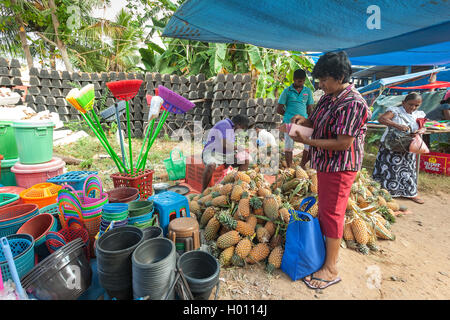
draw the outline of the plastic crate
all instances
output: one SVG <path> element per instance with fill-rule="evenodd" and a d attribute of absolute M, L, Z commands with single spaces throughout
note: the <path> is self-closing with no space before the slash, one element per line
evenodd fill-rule
<path fill-rule="evenodd" d="M 154 170 L 146 170 L 136 174 L 132 175 L 128 174 L 116 173 L 111 175 L 113 182 L 114 188 L 123 187 L 131 187 L 139 189 L 139 193 L 142 200 L 146 200 L 153 194 L 153 190 L 152 186 Z"/>
<path fill-rule="evenodd" d="M 83 186 L 86 179 L 89 175 L 94 174 L 98 174 L 98 172 L 96 171 L 71 171 L 64 174 L 53 177 L 47 180 L 47 182 L 52 183 L 59 185 L 63 185 L 67 184 L 71 186 L 76 190 L 78 191 L 83 189 Z"/>
<path fill-rule="evenodd" d="M 420 170 L 429 173 L 431 173 L 450 176 L 450 154 L 441 153 L 435 152 L 431 152 L 426 154 L 422 154 L 420 157 Z"/>
<path fill-rule="evenodd" d="M 186 159 L 186 183 L 194 189 L 201 192 L 203 185 L 202 181 L 203 177 L 203 171 L 204 173 L 205 166 L 202 161 L 201 155 L 196 155 L 190 157 Z M 208 186 L 212 186 L 221 181 L 225 175 L 229 168 L 222 165 L 217 167 L 210 182 Z"/>

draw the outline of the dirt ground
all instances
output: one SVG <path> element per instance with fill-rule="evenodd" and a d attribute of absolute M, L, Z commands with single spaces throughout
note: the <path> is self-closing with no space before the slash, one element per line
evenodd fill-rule
<path fill-rule="evenodd" d="M 378 240 L 380 251 L 366 256 L 350 249 L 341 248 L 338 266 L 342 282 L 323 290 L 311 290 L 300 280 L 294 282 L 284 273 L 280 270 L 276 270 L 272 276 L 265 273 L 262 266 L 248 266 L 244 268 L 231 268 L 222 270 L 219 295 L 219 299 L 251 299 L 292 300 L 341 299 L 348 300 L 352 299 L 371 300 L 379 299 L 390 300 L 417 299 L 421 300 L 442 299 L 450 299 L 450 238 L 448 234 L 450 227 L 450 199 L 448 193 L 439 192 L 433 195 L 427 194 L 420 195 L 427 203 L 420 205 L 408 200 L 398 200 L 400 204 L 406 205 L 412 213 L 398 217 L 396 222 L 392 226 L 392 230 L 396 237 L 394 241 Z"/>

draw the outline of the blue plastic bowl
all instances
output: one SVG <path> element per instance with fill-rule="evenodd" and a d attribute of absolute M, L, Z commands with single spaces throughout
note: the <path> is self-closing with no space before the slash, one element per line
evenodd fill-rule
<path fill-rule="evenodd" d="M 124 203 L 108 203 L 103 206 L 103 211 L 107 213 L 121 213 L 125 211 L 128 211 L 128 204 Z"/>

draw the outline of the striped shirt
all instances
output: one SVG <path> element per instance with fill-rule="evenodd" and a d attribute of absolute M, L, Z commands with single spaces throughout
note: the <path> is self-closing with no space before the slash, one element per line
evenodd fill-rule
<path fill-rule="evenodd" d="M 355 138 L 350 148 L 344 151 L 340 151 L 326 150 L 311 146 L 311 166 L 318 171 L 325 172 L 354 171 L 359 171 L 362 166 L 362 162 L 364 151 L 364 140 L 367 128 L 366 124 L 372 115 L 366 102 L 359 92 L 355 89 L 353 85 L 349 85 L 339 96 L 325 95 L 320 99 L 317 106 L 312 114 L 309 118 L 313 123 L 314 130 L 311 139 L 336 139 L 338 135 L 348 135 Z"/>

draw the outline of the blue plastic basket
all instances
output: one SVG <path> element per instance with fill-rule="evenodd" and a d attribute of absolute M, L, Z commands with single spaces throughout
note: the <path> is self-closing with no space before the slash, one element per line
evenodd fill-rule
<path fill-rule="evenodd" d="M 5 193 L 1 193 L 0 196 L 0 207 L 5 206 L 9 204 L 18 200 L 19 200 L 20 196 L 16 194 Z"/>
<path fill-rule="evenodd" d="M 86 179 L 89 175 L 94 174 L 98 174 L 98 172 L 96 171 L 71 171 L 64 174 L 48 179 L 47 182 L 54 183 L 54 184 L 63 185 L 67 184 L 71 186 L 76 190 L 79 191 L 79 190 L 83 190 L 83 186 Z"/>
<path fill-rule="evenodd" d="M 0 226 L 0 237 L 3 237 L 15 234 L 25 222 L 37 215 L 39 214 L 39 213 L 38 209 L 30 215 L 20 220 L 16 220 L 13 222 L 3 225 Z"/>
<path fill-rule="evenodd" d="M 27 273 L 34 267 L 35 258 L 34 253 L 34 246 L 35 242 L 32 236 L 27 234 L 19 234 L 17 235 L 11 235 L 7 236 L 8 243 L 9 243 L 19 278 L 21 278 Z M 0 267 L 3 279 L 5 281 L 12 278 L 7 261 L 2 250 L 0 250 Z"/>

